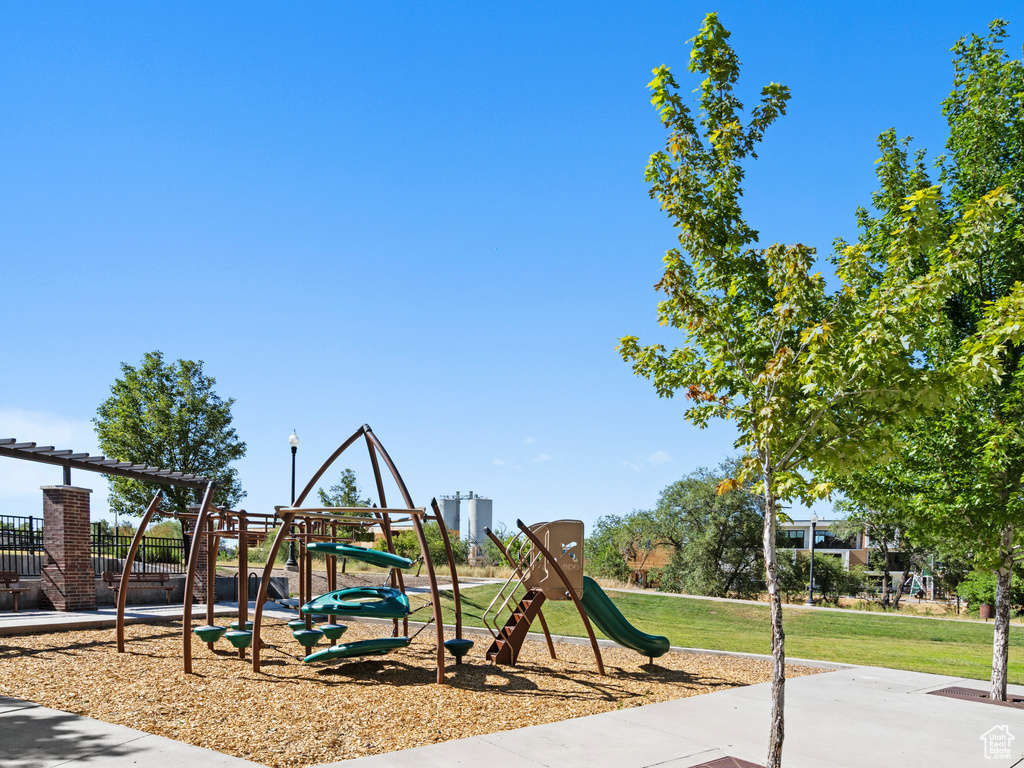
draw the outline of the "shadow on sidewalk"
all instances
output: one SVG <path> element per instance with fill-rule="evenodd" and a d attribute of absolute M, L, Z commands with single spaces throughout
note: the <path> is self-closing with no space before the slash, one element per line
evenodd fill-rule
<path fill-rule="evenodd" d="M 112 757 L 128 754 L 129 748 L 105 728 L 101 731 L 83 727 L 82 717 L 44 708 L 14 699 L 0 697 L 0 764 L 8 768 L 41 768 L 70 760 L 103 765 Z M 93 721 L 87 721 L 90 727 Z"/>

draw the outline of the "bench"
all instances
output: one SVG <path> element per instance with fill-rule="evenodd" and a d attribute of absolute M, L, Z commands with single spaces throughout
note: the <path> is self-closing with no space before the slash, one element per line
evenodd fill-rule
<path fill-rule="evenodd" d="M 167 604 L 170 604 L 170 594 L 175 589 L 175 585 L 168 585 L 170 578 L 169 574 L 162 572 L 147 573 L 143 572 L 130 572 L 127 589 L 153 589 L 160 588 L 165 590 Z M 115 594 L 115 600 L 120 587 L 122 573 L 104 572 L 101 578 Z"/>
<path fill-rule="evenodd" d="M 13 611 L 18 613 L 18 600 L 21 593 L 29 591 L 28 587 L 18 587 L 20 578 L 17 572 L 11 571 L 0 571 L 0 582 L 4 585 L 0 588 L 0 592 L 8 592 L 12 594 L 13 602 Z"/>

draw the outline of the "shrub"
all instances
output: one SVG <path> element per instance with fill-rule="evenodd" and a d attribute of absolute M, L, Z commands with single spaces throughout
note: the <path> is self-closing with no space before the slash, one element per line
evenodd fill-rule
<path fill-rule="evenodd" d="M 424 527 L 431 562 L 435 565 L 447 565 L 447 558 L 441 533 L 436 523 L 427 523 Z M 405 530 L 393 536 L 395 554 L 413 560 L 421 556 L 421 549 L 418 538 L 415 532 L 411 530 Z M 459 539 L 451 538 L 451 546 L 456 565 L 466 563 L 468 558 L 468 543 Z M 382 551 L 387 551 L 386 541 L 381 537 L 374 542 L 373 548 Z"/>
<path fill-rule="evenodd" d="M 958 586 L 956 592 L 960 597 L 968 602 L 972 610 L 976 610 L 980 604 L 996 605 L 996 572 L 985 570 L 975 570 L 970 572 Z M 1024 579 L 1016 568 L 1011 581 L 1010 596 L 1010 608 L 1019 614 L 1024 608 Z"/>
<path fill-rule="evenodd" d="M 864 567 L 856 566 L 847 571 L 839 557 L 814 553 L 814 579 L 816 587 L 816 593 L 820 594 L 823 601 L 838 604 L 839 597 L 854 596 L 864 589 L 867 579 Z M 801 595 L 807 593 L 810 574 L 810 558 L 798 555 L 788 552 L 780 552 L 778 561 L 780 590 L 787 601 L 791 602 Z"/>

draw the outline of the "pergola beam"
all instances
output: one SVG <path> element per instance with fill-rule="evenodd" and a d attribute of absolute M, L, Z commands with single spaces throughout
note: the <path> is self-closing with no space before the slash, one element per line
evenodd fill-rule
<path fill-rule="evenodd" d="M 122 462 L 101 456 L 92 456 L 87 453 L 74 453 L 69 450 L 55 450 L 53 446 L 39 446 L 31 442 L 18 443 L 14 438 L 0 439 L 0 456 L 61 466 L 67 470 L 74 469 L 119 476 L 142 481 L 195 488 L 204 488 L 212 481 L 206 477 L 129 462 Z"/>

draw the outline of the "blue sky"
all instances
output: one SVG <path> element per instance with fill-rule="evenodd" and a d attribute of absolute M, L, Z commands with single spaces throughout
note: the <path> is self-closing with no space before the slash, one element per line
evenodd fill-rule
<path fill-rule="evenodd" d="M 124 362 L 137 365 L 146 351 L 203 361 L 221 396 L 235 398 L 235 426 L 249 453 L 238 466 L 252 512 L 288 502 L 290 432 L 297 429 L 299 485 L 358 425 L 368 422 L 392 454 L 418 504 L 457 490 L 491 497 L 499 521 L 598 517 L 652 506 L 664 486 L 729 454 L 735 436 L 726 424 L 699 431 L 684 422 L 684 400 L 661 400 L 614 352 L 622 334 L 674 343 L 655 323 L 655 284 L 674 233 L 647 194 L 643 166 L 665 138 L 646 91 L 653 67 L 667 63 L 687 90 L 699 81 L 685 71 L 691 38 L 706 12 L 717 9 L 743 64 L 740 92 L 749 105 L 769 80 L 791 87 L 790 113 L 771 129 L 748 176 L 744 211 L 765 242 L 805 242 L 826 252 L 835 236 L 853 236 L 853 212 L 874 190 L 875 136 L 892 126 L 935 154 L 946 138 L 939 105 L 952 86 L 951 45 L 999 16 L 1010 21 L 1011 51 L 1019 53 L 1024 25 L 1017 3 L 600 3 L 490 3 L 4 4 L 0 9 L 0 281 L 7 323 L 0 339 L 0 435 L 95 452 L 91 420 Z M 0 514 L 42 514 L 38 485 L 60 482 L 60 469 L 5 460 L 0 465 Z M 106 513 L 103 478 L 76 474 L 75 483 L 94 487 L 94 517 Z M 343 463 L 371 484 L 362 451 Z"/>

